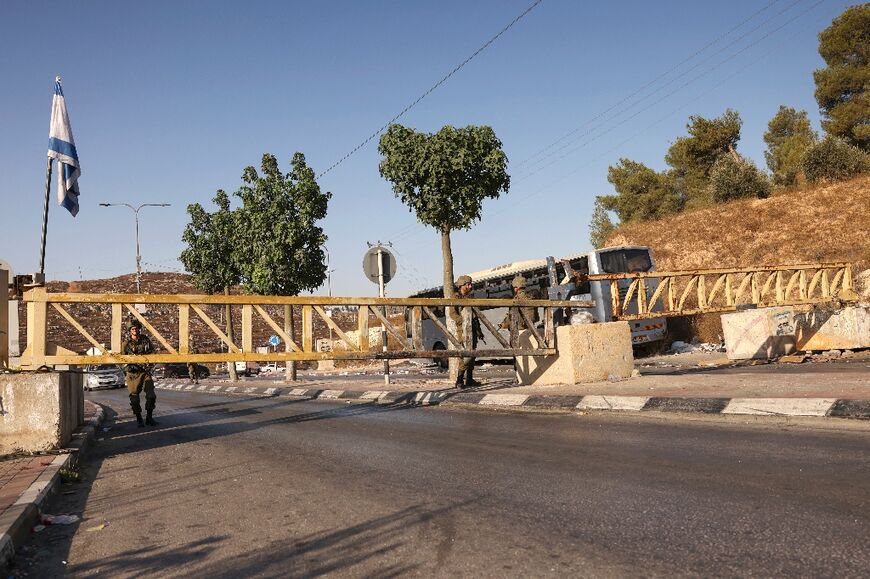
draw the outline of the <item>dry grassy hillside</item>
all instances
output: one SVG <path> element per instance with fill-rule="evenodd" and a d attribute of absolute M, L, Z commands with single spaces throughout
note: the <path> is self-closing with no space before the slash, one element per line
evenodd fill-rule
<path fill-rule="evenodd" d="M 870 175 L 845 182 L 785 193 L 766 199 L 742 200 L 678 214 L 661 220 L 625 225 L 617 229 L 608 239 L 607 245 L 640 245 L 652 247 L 658 270 L 668 270 L 845 261 L 855 263 L 856 284 L 859 292 L 870 295 Z M 706 342 L 719 342 L 722 338 L 721 322 L 718 313 L 671 319 L 669 325 L 671 338 L 686 339 L 696 338 Z"/>
<path fill-rule="evenodd" d="M 853 180 L 816 188 L 786 193 L 762 200 L 743 200 L 679 214 L 656 221 L 624 225 L 608 238 L 608 245 L 644 245 L 652 248 L 658 269 L 663 270 L 766 265 L 815 262 L 847 261 L 856 262 L 858 271 L 870 269 L 870 176 L 864 176 Z"/>

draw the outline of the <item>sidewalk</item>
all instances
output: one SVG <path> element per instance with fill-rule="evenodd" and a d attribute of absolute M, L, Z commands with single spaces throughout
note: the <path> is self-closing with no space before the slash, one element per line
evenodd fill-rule
<path fill-rule="evenodd" d="M 383 374 L 374 369 L 338 371 L 327 373 L 301 373 L 298 382 L 288 383 L 277 377 L 260 377 L 232 383 L 226 380 L 208 380 L 196 386 L 181 380 L 159 382 L 157 389 L 206 393 L 299 397 L 320 400 L 352 400 L 384 403 L 455 404 L 589 411 L 610 410 L 839 417 L 844 418 L 870 419 L 870 352 L 858 352 L 842 358 L 798 364 L 762 363 L 732 363 L 720 353 L 681 354 L 642 359 L 636 362 L 637 376 L 626 380 L 550 386 L 520 386 L 516 384 L 510 367 L 484 365 L 475 370 L 475 377 L 484 384 L 471 389 L 459 390 L 453 387 L 445 373 L 404 365 L 394 367 L 389 386 L 384 384 Z"/>
<path fill-rule="evenodd" d="M 68 447 L 53 454 L 0 459 L 0 534 L 0 571 L 4 570 L 10 559 L 14 556 L 16 548 L 26 541 L 39 518 L 41 508 L 51 491 L 59 484 L 61 477 L 60 471 L 75 466 L 78 460 L 78 455 L 86 449 L 104 418 L 103 408 L 85 400 L 85 423 L 74 435 Z"/>

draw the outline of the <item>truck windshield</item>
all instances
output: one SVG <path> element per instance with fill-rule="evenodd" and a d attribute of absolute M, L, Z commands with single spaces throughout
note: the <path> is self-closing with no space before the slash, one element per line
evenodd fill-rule
<path fill-rule="evenodd" d="M 645 272 L 651 270 L 652 266 L 649 251 L 645 249 L 624 249 L 599 253 L 602 271 L 606 273 L 630 273 Z"/>

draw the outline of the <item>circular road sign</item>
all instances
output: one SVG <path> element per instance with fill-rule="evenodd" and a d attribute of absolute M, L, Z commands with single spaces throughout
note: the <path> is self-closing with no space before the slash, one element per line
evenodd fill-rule
<path fill-rule="evenodd" d="M 397 267 L 397 263 L 395 258 L 391 252 L 385 247 L 381 246 L 376 246 L 369 249 L 366 253 L 363 260 L 363 270 L 366 276 L 373 282 L 378 284 L 380 271 L 383 271 L 383 280 L 386 285 L 395 275 Z M 381 268 L 379 270 L 378 260 L 379 254 L 382 263 Z"/>
<path fill-rule="evenodd" d="M 278 336 L 276 335 L 272 335 L 269 339 L 269 344 L 274 347 L 279 345 L 280 344 L 280 340 Z"/>

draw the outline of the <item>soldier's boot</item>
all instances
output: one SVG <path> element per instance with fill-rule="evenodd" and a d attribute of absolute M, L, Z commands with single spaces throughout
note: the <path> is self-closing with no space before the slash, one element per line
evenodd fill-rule
<path fill-rule="evenodd" d="M 157 426 L 159 423 L 153 419 L 152 413 L 153 411 L 148 409 L 146 417 L 145 422 L 148 426 Z"/>
<path fill-rule="evenodd" d="M 465 388 L 464 376 L 464 372 L 460 372 L 455 383 L 455 387 L 461 389 Z"/>
<path fill-rule="evenodd" d="M 139 396 L 135 394 L 130 394 L 129 396 L 131 408 L 136 418 L 138 427 L 144 427 L 145 423 L 142 418 L 142 412 L 140 400 Z"/>
<path fill-rule="evenodd" d="M 481 385 L 481 383 L 473 379 L 473 367 L 469 366 L 465 372 L 465 383 L 466 387 L 472 387 Z"/>

